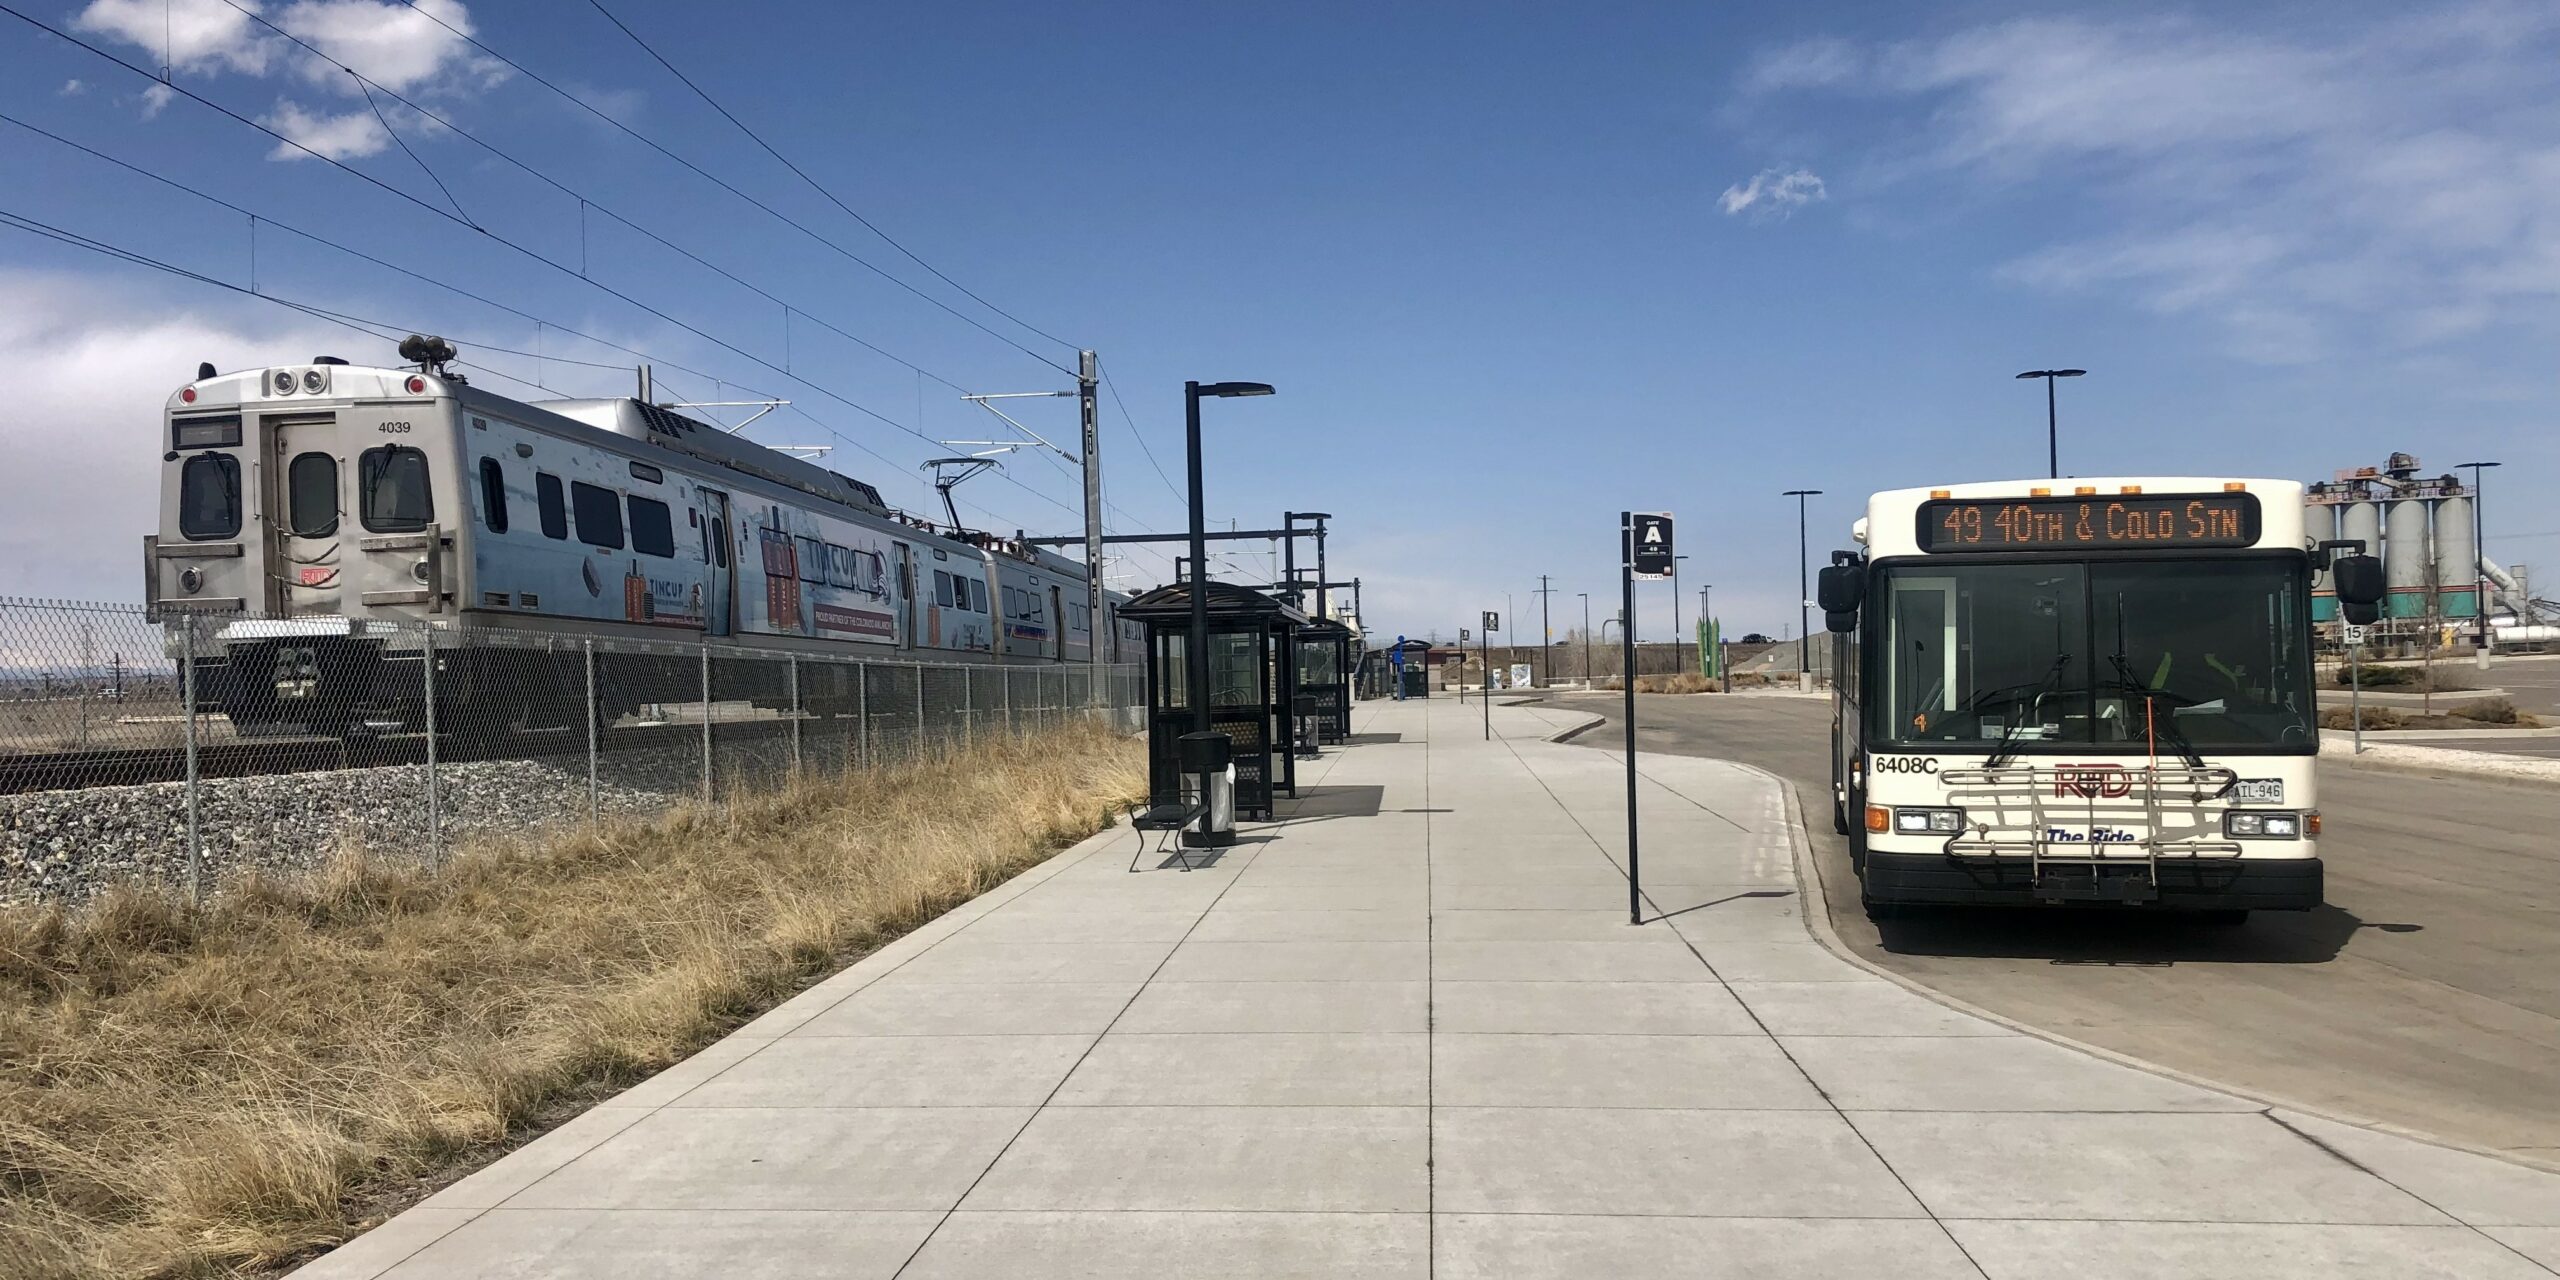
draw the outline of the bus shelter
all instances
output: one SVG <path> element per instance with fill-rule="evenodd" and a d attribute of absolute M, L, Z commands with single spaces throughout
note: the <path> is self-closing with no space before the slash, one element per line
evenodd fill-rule
<path fill-rule="evenodd" d="M 1296 695 L 1312 700 L 1319 742 L 1340 743 L 1350 734 L 1351 681 L 1354 637 L 1348 625 L 1329 619 L 1316 619 L 1298 627 L 1294 637 Z"/>
<path fill-rule="evenodd" d="M 1292 636 L 1308 618 L 1278 598 L 1232 584 L 1211 582 L 1206 587 L 1210 728 L 1231 738 L 1237 816 L 1252 820 L 1270 820 L 1277 794 L 1296 794 L 1291 725 L 1294 701 Z M 1152 590 L 1121 606 L 1120 617 L 1144 625 L 1147 645 L 1148 751 L 1151 795 L 1159 802 L 1177 801 L 1183 789 L 1177 740 L 1194 729 L 1187 668 L 1191 597 L 1189 583 L 1178 583 Z"/>

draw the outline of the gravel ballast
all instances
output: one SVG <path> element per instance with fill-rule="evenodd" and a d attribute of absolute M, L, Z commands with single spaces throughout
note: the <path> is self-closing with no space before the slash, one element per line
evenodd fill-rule
<path fill-rule="evenodd" d="M 584 759 L 498 760 L 439 765 L 441 841 L 431 841 L 425 765 L 407 765 L 202 780 L 199 804 L 204 884 L 209 892 L 246 871 L 299 872 L 319 867 L 340 849 L 357 848 L 378 856 L 425 860 L 479 836 L 514 835 L 583 822 L 588 815 L 588 787 Z M 187 883 L 186 785 L 173 782 L 0 795 L 0 903 L 85 900 L 117 882 L 137 880 L 180 887 Z M 651 815 L 698 793 L 700 757 L 683 750 L 609 756 L 599 768 L 597 813 L 607 819 Z"/>

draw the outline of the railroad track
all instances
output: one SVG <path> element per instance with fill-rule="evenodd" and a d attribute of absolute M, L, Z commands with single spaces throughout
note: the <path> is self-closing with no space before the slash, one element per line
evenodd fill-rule
<path fill-rule="evenodd" d="M 426 757 L 426 734 L 411 732 L 348 740 L 318 737 L 262 738 L 200 745 L 197 750 L 197 775 L 209 778 L 255 776 L 423 763 Z M 184 747 L 153 747 L 0 754 L 0 794 L 179 781 L 187 776 Z M 585 754 L 585 743 L 568 731 L 531 731 L 493 740 L 445 735 L 439 744 L 438 760 L 446 762 Z M 703 727 L 697 722 L 616 726 L 603 732 L 604 751 L 609 754 L 698 741 Z M 716 721 L 712 727 L 716 745 L 788 735 L 790 719 Z"/>

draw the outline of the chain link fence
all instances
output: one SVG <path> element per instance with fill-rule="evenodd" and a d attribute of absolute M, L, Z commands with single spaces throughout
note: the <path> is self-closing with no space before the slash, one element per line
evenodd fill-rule
<path fill-rule="evenodd" d="M 1142 728 L 1143 673 L 1133 666 L 941 664 L 743 651 L 725 644 L 592 639 L 488 628 L 224 614 L 147 615 L 139 606 L 0 599 L 0 901 L 83 899 L 113 883 L 135 879 L 179 886 L 197 897 L 246 872 L 305 872 L 345 849 L 433 864 L 473 837 L 533 834 L 775 789 L 802 775 L 829 775 L 1095 716 L 1128 733 Z"/>

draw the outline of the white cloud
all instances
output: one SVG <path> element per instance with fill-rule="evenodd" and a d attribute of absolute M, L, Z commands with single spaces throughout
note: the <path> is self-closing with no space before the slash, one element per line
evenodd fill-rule
<path fill-rule="evenodd" d="M 391 146 L 391 138 L 369 108 L 341 113 L 315 113 L 288 99 L 261 121 L 301 146 L 279 143 L 270 153 L 270 159 L 283 160 L 306 158 L 312 153 L 335 161 L 374 155 Z"/>
<path fill-rule="evenodd" d="M 2544 108 L 2560 90 L 2560 9 L 2475 0 L 2364 25 L 2247 29 L 2233 9 L 2233 26 L 2187 18 L 2108 21 L 2040 18 L 1985 25 L 1926 40 L 1858 45 L 1828 39 L 1769 51 L 1744 72 L 1733 119 L 1756 125 L 1813 94 L 1861 116 L 1860 135 L 1861 190 L 1912 189 L 1940 213 L 2037 198 L 2058 202 L 2073 233 L 2030 248 L 1998 270 L 2003 279 L 2041 289 L 2112 297 L 2219 326 L 2249 358 L 2277 362 L 2315 360 L 2346 347 L 2410 347 L 2462 335 L 2560 299 L 2560 118 Z M 1726 197 L 1753 208 L 1749 186 Z"/>
<path fill-rule="evenodd" d="M 223 0 L 92 0 L 74 20 L 75 27 L 137 47 L 155 63 L 165 61 L 176 71 L 204 74 L 225 73 L 260 79 L 288 77 L 306 88 L 351 100 L 357 105 L 344 111 L 280 98 L 263 122 L 319 153 L 341 159 L 375 154 L 389 143 L 350 70 L 396 94 L 424 101 L 460 101 L 500 83 L 507 73 L 502 63 L 478 53 L 463 37 L 475 30 L 466 6 L 456 0 L 300 0 L 275 8 L 250 0 L 236 8 Z M 144 92 L 144 119 L 158 115 L 174 94 L 157 84 Z M 320 51 L 315 55 L 249 17 L 244 8 Z M 291 159 L 306 154 L 290 146 L 276 148 L 272 158 Z"/>
<path fill-rule="evenodd" d="M 176 97 L 175 90 L 166 84 L 155 83 L 145 88 L 140 97 L 140 117 L 147 121 L 158 117 Z"/>
<path fill-rule="evenodd" d="M 0 394 L 10 405 L 12 464 L 0 478 L 0 503 L 11 515 L 0 527 L 0 595 L 124 601 L 140 598 L 139 539 L 156 528 L 164 400 L 206 360 L 228 371 L 350 349 L 354 334 L 277 310 L 225 315 L 116 280 L 82 274 L 0 270 L 0 347 L 13 355 L 0 365 Z"/>
<path fill-rule="evenodd" d="M 1728 187 L 1719 198 L 1719 207 L 1728 215 L 1752 214 L 1756 217 L 1787 217 L 1806 204 L 1827 199 L 1827 191 L 1823 180 L 1808 169 L 1800 168 L 1784 171 L 1773 168 L 1763 170 L 1745 182 Z"/>
<path fill-rule="evenodd" d="M 75 78 L 67 81 L 58 92 L 58 96 L 77 96 L 85 93 L 87 87 L 82 80 Z"/>

